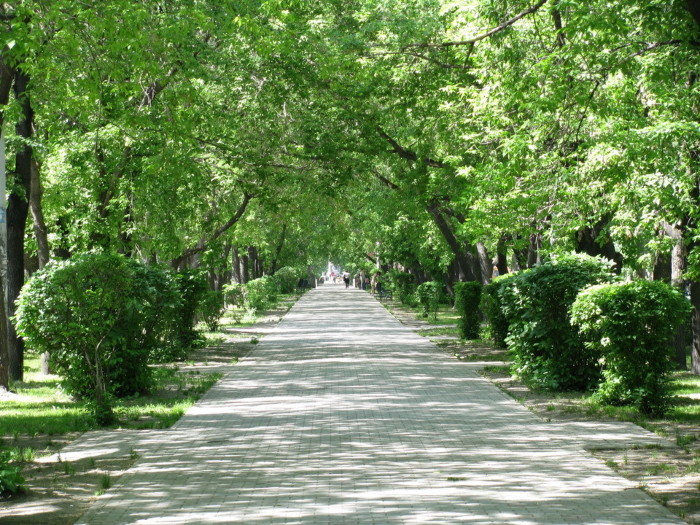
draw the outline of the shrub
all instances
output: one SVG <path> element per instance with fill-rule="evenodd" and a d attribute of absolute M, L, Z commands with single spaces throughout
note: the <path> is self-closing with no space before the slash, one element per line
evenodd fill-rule
<path fill-rule="evenodd" d="M 473 282 L 459 282 L 455 284 L 455 307 L 460 316 L 460 320 L 459 324 L 462 337 L 465 339 L 477 339 L 479 336 L 481 321 L 481 312 L 479 308 L 483 285 L 481 283 L 472 281 Z"/>
<path fill-rule="evenodd" d="M 177 344 L 180 349 L 181 354 L 175 357 L 183 358 L 188 350 L 202 345 L 203 341 L 202 337 L 195 329 L 196 316 L 201 303 L 204 299 L 205 295 L 208 290 L 208 284 L 204 275 L 200 270 L 190 269 L 180 270 L 175 276 L 175 279 L 179 293 L 181 297 L 181 303 L 177 313 L 177 330 L 175 337 Z"/>
<path fill-rule="evenodd" d="M 67 391 L 75 395 L 93 400 L 95 404 L 95 412 L 100 424 L 109 424 L 112 419 L 110 396 L 122 387 L 113 377 L 119 374 L 118 370 L 126 364 L 140 376 L 134 382 L 148 381 L 147 355 L 132 351 L 125 343 L 126 332 L 123 322 L 131 296 L 133 274 L 124 257 L 106 254 L 81 256 L 61 263 L 53 263 L 36 273 L 23 289 L 18 300 L 18 311 L 15 319 L 18 333 L 24 337 L 31 348 L 39 352 L 49 352 L 53 367 L 61 375 Z"/>
<path fill-rule="evenodd" d="M 424 317 L 428 317 L 431 312 L 432 312 L 436 319 L 438 309 L 442 295 L 442 291 L 443 285 L 436 281 L 429 281 L 418 286 L 416 290 L 416 296 L 421 307 L 421 315 Z"/>
<path fill-rule="evenodd" d="M 142 264 L 135 261 L 129 261 L 133 274 L 132 292 L 135 300 L 130 301 L 124 323 L 128 333 L 125 338 L 132 347 L 140 349 L 149 355 L 149 362 L 166 362 L 180 356 L 181 350 L 177 345 L 178 321 L 177 317 L 181 307 L 181 297 L 172 272 L 167 268 Z"/>
<path fill-rule="evenodd" d="M 296 269 L 289 267 L 282 267 L 272 276 L 276 282 L 279 289 L 279 293 L 286 294 L 295 293 L 297 284 L 302 274 Z"/>
<path fill-rule="evenodd" d="M 511 277 L 499 292 L 502 313 L 508 318 L 509 326 L 506 342 L 513 357 L 515 371 L 533 386 L 558 391 L 573 389 L 584 390 L 594 387 L 600 378 L 600 369 L 596 353 L 585 347 L 579 333 L 570 323 L 568 313 L 579 291 L 589 285 L 609 282 L 613 279 L 610 263 L 601 259 L 579 254 L 563 256 Z"/>
<path fill-rule="evenodd" d="M 667 407 L 670 395 L 668 386 L 669 374 L 673 368 L 672 355 L 668 342 L 677 328 L 689 315 L 690 305 L 680 292 L 665 283 L 654 281 L 635 281 L 633 282 L 598 285 L 585 289 L 578 296 L 571 309 L 571 320 L 586 337 L 586 345 L 602 357 L 604 379 L 595 395 L 605 403 L 619 405 L 633 405 L 643 413 L 651 415 L 662 414 Z"/>
<path fill-rule="evenodd" d="M 11 451 L 3 448 L 0 452 L 0 495 L 16 494 L 21 492 L 25 489 L 24 485 L 25 481 L 21 473 L 22 467 L 13 461 L 13 455 Z"/>
<path fill-rule="evenodd" d="M 502 313 L 502 302 L 500 296 L 501 291 L 503 287 L 508 285 L 510 279 L 516 275 L 516 273 L 510 273 L 493 279 L 491 283 L 483 287 L 481 295 L 480 308 L 486 319 L 491 336 L 495 344 L 502 348 L 506 347 L 505 341 L 508 334 L 508 318 Z"/>
<path fill-rule="evenodd" d="M 415 305 L 415 298 L 414 294 L 417 287 L 415 280 L 415 276 L 409 273 L 393 270 L 388 273 L 388 278 L 391 284 L 392 289 L 401 303 L 405 305 Z"/>
<path fill-rule="evenodd" d="M 275 280 L 268 276 L 264 276 L 260 278 L 250 281 L 246 285 L 246 307 L 250 310 L 258 311 L 267 309 L 273 306 L 277 303 L 277 297 L 279 289 Z"/>
<path fill-rule="evenodd" d="M 223 289 L 224 297 L 226 305 L 238 307 L 243 308 L 245 304 L 245 285 L 236 283 L 232 283 L 224 286 Z"/>
<path fill-rule="evenodd" d="M 204 322 L 210 331 L 216 331 L 219 326 L 219 322 L 224 312 L 226 306 L 224 292 L 219 290 L 206 290 L 202 297 L 197 310 L 197 319 Z"/>

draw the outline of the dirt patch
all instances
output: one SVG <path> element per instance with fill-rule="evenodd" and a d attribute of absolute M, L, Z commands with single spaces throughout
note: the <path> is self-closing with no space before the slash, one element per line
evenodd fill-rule
<path fill-rule="evenodd" d="M 33 449 L 36 459 L 24 465 L 22 475 L 26 481 L 27 493 L 0 500 L 0 523 L 11 525 L 73 525 L 99 494 L 105 491 L 139 459 L 134 451 L 123 451 L 110 457 L 86 458 L 74 461 L 64 461 L 60 456 L 61 449 L 81 436 L 80 432 L 63 435 L 41 435 L 31 436 L 19 434 L 3 439 L 4 446 Z M 176 363 L 181 370 L 208 373 L 225 371 L 256 348 L 256 342 L 276 326 L 290 307 L 290 303 L 265 313 L 255 324 L 242 328 L 234 326 L 223 326 L 213 344 L 193 352 L 183 363 Z M 8 399 L 18 400 L 17 394 L 5 393 Z M 52 456 L 52 461 L 46 461 L 46 456 Z"/>

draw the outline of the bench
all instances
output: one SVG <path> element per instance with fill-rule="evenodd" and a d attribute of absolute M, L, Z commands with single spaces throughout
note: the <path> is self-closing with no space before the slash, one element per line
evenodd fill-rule
<path fill-rule="evenodd" d="M 393 292 L 392 290 L 388 288 L 384 288 L 381 284 L 382 283 L 378 283 L 376 290 L 376 295 L 379 297 L 380 301 L 387 300 L 392 300 L 393 302 Z"/>

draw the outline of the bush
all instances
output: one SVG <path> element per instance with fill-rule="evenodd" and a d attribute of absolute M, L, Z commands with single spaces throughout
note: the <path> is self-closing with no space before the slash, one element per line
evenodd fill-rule
<path fill-rule="evenodd" d="M 663 414 L 668 405 L 670 395 L 668 386 L 669 374 L 673 368 L 672 353 L 668 343 L 677 328 L 689 315 L 690 305 L 680 292 L 665 283 L 654 281 L 636 281 L 593 286 L 581 292 L 571 308 L 572 323 L 585 335 L 587 346 L 602 357 L 604 379 L 595 395 L 605 403 L 617 405 L 633 405 L 643 413 L 651 415 Z"/>
<path fill-rule="evenodd" d="M 442 296 L 442 291 L 443 285 L 436 281 L 429 281 L 418 286 L 416 290 L 416 296 L 421 307 L 421 315 L 424 317 L 428 317 L 431 312 L 432 312 L 436 319 L 437 313 Z"/>
<path fill-rule="evenodd" d="M 226 306 L 224 292 L 217 290 L 206 290 L 202 297 L 197 310 L 197 320 L 204 322 L 210 331 L 216 331 L 219 326 L 219 322 L 225 310 Z"/>
<path fill-rule="evenodd" d="M 133 274 L 133 286 L 134 300 L 129 303 L 130 307 L 127 311 L 124 324 L 129 333 L 124 336 L 131 346 L 140 349 L 149 355 L 149 362 L 167 362 L 180 355 L 181 349 L 177 346 L 178 316 L 181 306 L 181 297 L 172 272 L 167 268 L 142 264 L 135 261 L 129 261 Z"/>
<path fill-rule="evenodd" d="M 480 308 L 486 319 L 491 336 L 495 344 L 502 348 L 506 347 L 505 341 L 508 334 L 508 318 L 502 313 L 502 302 L 500 296 L 501 291 L 503 287 L 508 285 L 510 279 L 516 275 L 516 273 L 510 273 L 493 279 L 489 284 L 483 287 L 481 295 Z"/>
<path fill-rule="evenodd" d="M 472 281 L 473 282 L 459 282 L 455 284 L 455 307 L 460 316 L 460 320 L 459 324 L 462 338 L 466 339 L 477 339 L 479 336 L 481 321 L 481 312 L 479 308 L 483 285 L 481 283 Z"/>
<path fill-rule="evenodd" d="M 228 306 L 233 306 L 243 308 L 245 304 L 245 285 L 236 283 L 232 283 L 224 286 L 223 289 L 225 304 Z"/>
<path fill-rule="evenodd" d="M 175 276 L 175 280 L 181 299 L 181 303 L 177 313 L 177 330 L 175 337 L 181 354 L 172 357 L 179 358 L 184 358 L 188 350 L 201 346 L 204 342 L 201 336 L 195 329 L 196 318 L 198 310 L 208 290 L 208 283 L 203 273 L 199 270 L 186 269 L 178 272 Z"/>
<path fill-rule="evenodd" d="M 248 310 L 259 311 L 267 309 L 273 306 L 277 303 L 277 297 L 279 289 L 275 280 L 268 276 L 264 276 L 260 278 L 250 281 L 245 285 L 246 289 L 246 306 Z"/>
<path fill-rule="evenodd" d="M 590 285 L 609 282 L 613 279 L 610 263 L 601 259 L 579 254 L 564 256 L 518 274 L 510 278 L 499 292 L 502 313 L 508 318 L 509 326 L 506 342 L 513 357 L 514 371 L 535 387 L 559 391 L 574 389 L 585 390 L 596 386 L 600 377 L 600 368 L 597 354 L 584 346 L 582 337 L 569 321 L 568 312 L 579 291 Z"/>
<path fill-rule="evenodd" d="M 110 397 L 118 391 L 127 389 L 127 385 L 120 384 L 120 368 L 127 366 L 138 376 L 133 380 L 137 385 L 148 381 L 147 354 L 137 351 L 125 344 L 128 328 L 124 324 L 125 315 L 133 299 L 133 273 L 125 258 L 117 255 L 85 255 L 60 263 L 53 263 L 36 273 L 23 289 L 18 300 L 18 308 L 15 320 L 18 333 L 23 336 L 31 348 L 39 352 L 49 352 L 53 367 L 62 377 L 64 386 L 70 394 L 94 400 L 95 412 L 100 424 L 109 424 L 112 419 Z"/>
<path fill-rule="evenodd" d="M 291 267 L 282 267 L 272 276 L 276 282 L 280 293 L 285 294 L 295 293 L 297 284 L 301 276 L 301 272 Z"/>
<path fill-rule="evenodd" d="M 414 295 L 417 287 L 415 280 L 415 276 L 409 273 L 393 270 L 388 273 L 388 278 L 391 284 L 392 290 L 402 304 L 411 306 L 415 305 L 416 300 Z"/>
<path fill-rule="evenodd" d="M 11 494 L 15 494 L 25 491 L 24 485 L 25 481 L 21 474 L 22 466 L 15 464 L 12 452 L 3 448 L 0 452 L 0 496 Z"/>

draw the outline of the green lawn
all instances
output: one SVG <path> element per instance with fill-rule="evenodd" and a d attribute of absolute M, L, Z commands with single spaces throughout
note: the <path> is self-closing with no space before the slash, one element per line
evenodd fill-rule
<path fill-rule="evenodd" d="M 16 400 L 6 400 L 0 406 L 0 436 L 48 434 L 62 434 L 99 428 L 85 402 L 72 400 L 61 391 L 59 378 L 55 376 L 43 376 L 39 370 L 39 359 L 35 357 L 25 360 L 25 382 L 14 384 L 14 389 L 19 396 Z M 155 368 L 154 373 L 157 384 L 150 395 L 117 400 L 114 407 L 118 422 L 111 428 L 143 429 L 148 428 L 167 428 L 180 418 L 189 407 L 220 378 L 220 374 L 204 374 L 180 370 L 176 365 Z"/>

